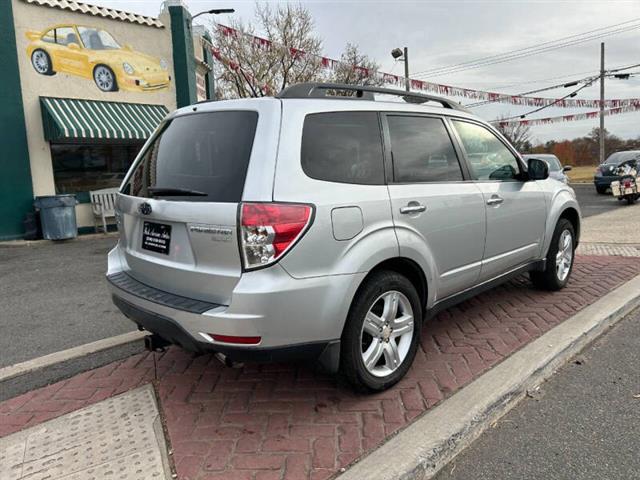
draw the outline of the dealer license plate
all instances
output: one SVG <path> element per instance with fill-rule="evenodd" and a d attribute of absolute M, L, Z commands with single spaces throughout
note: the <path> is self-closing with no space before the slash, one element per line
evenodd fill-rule
<path fill-rule="evenodd" d="M 169 225 L 145 221 L 143 225 L 142 244 L 142 248 L 151 251 L 163 254 L 168 255 L 170 251 L 171 231 L 171 226 Z"/>

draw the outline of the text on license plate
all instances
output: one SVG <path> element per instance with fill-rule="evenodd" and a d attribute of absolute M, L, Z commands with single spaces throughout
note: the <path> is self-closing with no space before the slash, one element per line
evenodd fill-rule
<path fill-rule="evenodd" d="M 143 225 L 142 242 L 142 248 L 148 250 L 168 255 L 170 250 L 171 232 L 171 225 L 162 224 L 145 221 Z"/>

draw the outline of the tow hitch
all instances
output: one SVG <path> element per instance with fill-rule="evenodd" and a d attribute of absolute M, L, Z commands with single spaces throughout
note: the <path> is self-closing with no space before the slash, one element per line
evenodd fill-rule
<path fill-rule="evenodd" d="M 170 345 L 170 342 L 168 342 L 161 337 L 155 334 L 152 334 L 145 337 L 144 340 L 145 350 L 152 352 L 165 352 L 166 347 Z"/>

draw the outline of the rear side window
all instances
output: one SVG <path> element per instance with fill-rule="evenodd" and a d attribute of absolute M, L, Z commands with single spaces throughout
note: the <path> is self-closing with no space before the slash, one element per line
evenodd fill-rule
<path fill-rule="evenodd" d="M 389 128 L 395 181 L 404 183 L 462 181 L 463 177 L 460 165 L 451 140 L 442 119 L 413 116 L 394 116 L 387 116 Z"/>
<path fill-rule="evenodd" d="M 123 189 L 123 193 L 139 197 L 168 199 L 173 200 L 215 202 L 239 202 L 241 198 L 255 134 L 258 117 L 257 112 L 239 111 L 223 111 L 185 115 L 171 120 L 144 153 Z"/>
<path fill-rule="evenodd" d="M 383 156 L 381 135 L 377 112 L 332 112 L 307 115 L 304 122 L 302 139 L 301 160 L 303 170 L 310 178 L 334 182 L 358 184 L 384 184 Z"/>

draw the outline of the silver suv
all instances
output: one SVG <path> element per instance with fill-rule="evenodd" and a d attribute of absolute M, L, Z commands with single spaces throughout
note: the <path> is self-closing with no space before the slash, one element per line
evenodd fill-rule
<path fill-rule="evenodd" d="M 548 164 L 533 158 L 527 164 L 496 129 L 444 98 L 376 88 L 325 84 L 300 84 L 284 90 L 277 97 L 202 103 L 180 109 L 168 116 L 142 150 L 124 180 L 117 199 L 118 245 L 109 254 L 107 276 L 116 306 L 140 327 L 153 333 L 151 344 L 172 343 L 194 352 L 218 352 L 232 361 L 278 361 L 295 358 L 314 358 L 331 371 L 340 370 L 359 389 L 382 390 L 396 383 L 408 370 L 418 349 L 423 322 L 439 311 L 527 271 L 536 287 L 554 290 L 564 287 L 570 276 L 580 229 L 580 213 L 573 189 L 548 178 Z"/>

